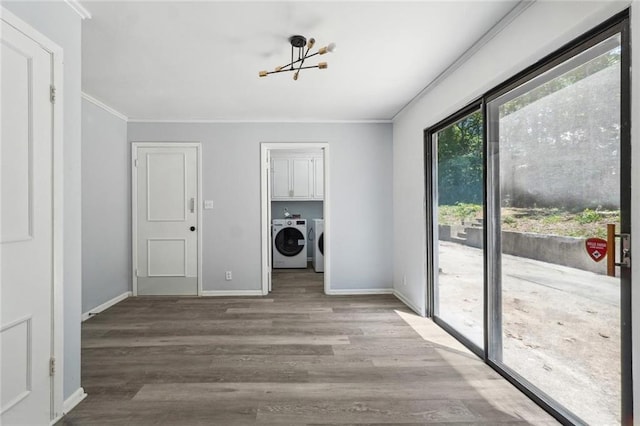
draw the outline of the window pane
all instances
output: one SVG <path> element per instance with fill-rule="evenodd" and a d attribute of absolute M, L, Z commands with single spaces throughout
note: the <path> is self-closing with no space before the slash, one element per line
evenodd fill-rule
<path fill-rule="evenodd" d="M 617 35 L 595 46 L 489 104 L 489 111 L 498 112 L 498 131 L 500 191 L 501 295 L 501 357 L 498 361 L 589 424 L 616 424 L 620 422 L 620 279 L 606 275 L 605 252 L 588 254 L 585 243 L 588 238 L 606 238 L 606 224 L 620 224 L 620 39 Z"/>
<path fill-rule="evenodd" d="M 434 212 L 434 219 L 437 223 L 438 244 L 434 262 L 438 272 L 435 289 L 435 314 L 480 348 L 484 348 L 484 274 L 483 251 L 484 242 L 483 219 L 483 124 L 481 111 L 477 111 L 436 134 L 437 152 L 437 207 Z"/>

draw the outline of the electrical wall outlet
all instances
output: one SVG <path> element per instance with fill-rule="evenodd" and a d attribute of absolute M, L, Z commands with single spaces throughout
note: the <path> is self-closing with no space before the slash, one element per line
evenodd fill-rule
<path fill-rule="evenodd" d="M 232 271 L 226 271 L 225 274 L 225 280 L 230 281 L 232 280 Z"/>

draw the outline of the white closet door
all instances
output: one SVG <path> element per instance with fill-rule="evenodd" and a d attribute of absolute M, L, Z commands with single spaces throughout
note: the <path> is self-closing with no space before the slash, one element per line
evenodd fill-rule
<path fill-rule="evenodd" d="M 1 117 L 0 160 L 1 211 L 0 240 L 1 261 L 0 310 L 0 387 L 1 411 L 0 424 L 13 425 L 48 425 L 51 417 L 51 378 L 48 370 L 52 352 L 53 231 L 52 216 L 52 106 L 50 98 L 52 71 L 52 56 L 35 42 L 1 20 Z"/>

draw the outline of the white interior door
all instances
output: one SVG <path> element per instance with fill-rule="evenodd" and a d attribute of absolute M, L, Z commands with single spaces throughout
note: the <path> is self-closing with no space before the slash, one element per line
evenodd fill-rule
<path fill-rule="evenodd" d="M 52 212 L 53 207 L 52 172 L 52 105 L 50 99 L 50 89 L 52 82 L 52 56 L 31 39 L 1 20 L 1 131 L 0 148 L 1 170 L 0 176 L 1 196 L 0 246 L 1 254 L 0 317 L 0 352 L 1 413 L 0 424 L 13 425 L 47 425 L 51 420 L 52 380 L 49 373 L 52 348 L 53 235 Z"/>
<path fill-rule="evenodd" d="M 198 217 L 199 211 L 198 188 L 198 149 L 194 146 L 158 146 L 137 146 L 134 156 L 136 180 L 137 203 L 134 215 L 137 230 L 136 247 L 137 256 L 136 277 L 138 295 L 198 295 Z"/>

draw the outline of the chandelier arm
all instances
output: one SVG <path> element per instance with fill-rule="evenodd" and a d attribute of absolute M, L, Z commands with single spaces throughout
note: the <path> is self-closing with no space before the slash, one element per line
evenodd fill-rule
<path fill-rule="evenodd" d="M 304 69 L 319 68 L 319 65 L 315 65 L 311 66 L 304 66 L 300 68 L 296 69 L 284 69 L 284 68 L 278 71 L 267 71 L 266 74 L 272 74 L 286 72 L 298 71 L 300 69 Z"/>
<path fill-rule="evenodd" d="M 286 71 L 294 71 L 293 65 L 297 64 L 299 62 L 310 58 L 319 54 L 320 53 L 316 52 L 301 59 L 296 60 L 292 62 L 282 66 L 280 67 L 284 72 L 284 68 L 291 67 L 291 68 Z"/>
<path fill-rule="evenodd" d="M 299 72 L 302 69 L 313 68 L 315 67 L 307 67 L 303 68 L 304 61 L 309 57 L 309 52 L 311 47 L 312 46 L 308 47 L 303 57 L 301 58 L 299 67 L 294 76 L 294 80 L 297 80 Z M 300 50 L 303 50 L 303 48 L 300 48 Z"/>

